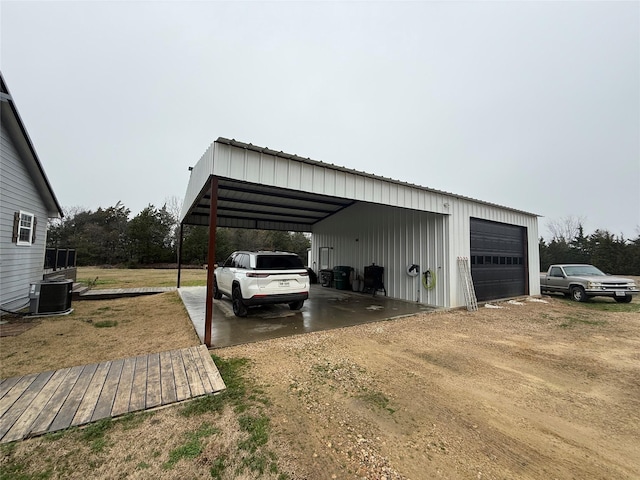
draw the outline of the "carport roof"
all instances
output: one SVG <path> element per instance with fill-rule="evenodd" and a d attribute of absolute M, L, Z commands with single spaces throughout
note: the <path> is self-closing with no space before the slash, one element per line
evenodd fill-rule
<path fill-rule="evenodd" d="M 200 160 L 192 169 L 181 216 L 181 223 L 195 225 L 208 225 L 211 202 L 211 177 L 218 178 L 217 226 L 230 227 L 311 232 L 314 224 L 359 201 L 389 205 L 449 215 L 449 202 L 460 199 L 534 216 L 530 213 L 379 176 L 241 142 L 220 137 L 207 150 Z"/>

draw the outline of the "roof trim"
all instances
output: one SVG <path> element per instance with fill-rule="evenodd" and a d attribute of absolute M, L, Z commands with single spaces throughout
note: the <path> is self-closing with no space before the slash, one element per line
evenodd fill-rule
<path fill-rule="evenodd" d="M 5 102 L 10 108 L 10 119 L 15 123 L 26 144 L 30 158 L 26 159 L 21 155 L 25 162 L 31 160 L 31 165 L 26 165 L 28 172 L 33 176 L 34 174 L 39 175 L 39 178 L 33 178 L 35 183 L 48 211 L 49 218 L 60 218 L 64 216 L 62 209 L 57 199 L 42 165 L 37 154 L 34 146 L 23 123 L 11 94 L 0 71 L 0 103 L 4 106 Z M 6 109 L 2 107 L 3 116 L 4 118 Z"/>

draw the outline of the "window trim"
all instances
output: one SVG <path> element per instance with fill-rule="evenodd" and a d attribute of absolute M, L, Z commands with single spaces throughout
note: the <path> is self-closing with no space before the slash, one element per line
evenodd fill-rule
<path fill-rule="evenodd" d="M 19 213 L 17 228 L 17 239 L 16 244 L 19 246 L 30 246 L 34 244 L 35 238 L 35 220 L 36 218 L 34 214 L 32 213 L 20 210 Z M 23 215 L 30 217 L 30 224 L 28 228 L 22 226 L 22 219 Z M 28 229 L 29 233 L 29 241 L 21 240 L 21 231 L 26 230 Z"/>

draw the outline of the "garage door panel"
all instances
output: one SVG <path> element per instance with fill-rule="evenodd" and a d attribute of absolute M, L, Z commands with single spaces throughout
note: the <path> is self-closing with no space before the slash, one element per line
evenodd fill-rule
<path fill-rule="evenodd" d="M 472 218 L 470 226 L 471 238 L 471 271 L 477 298 L 480 301 L 524 295 L 527 291 L 526 278 L 526 266 L 527 262 L 525 245 L 526 229 L 522 227 Z"/>

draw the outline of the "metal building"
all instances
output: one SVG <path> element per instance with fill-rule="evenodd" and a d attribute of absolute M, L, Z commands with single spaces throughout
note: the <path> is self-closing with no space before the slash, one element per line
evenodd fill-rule
<path fill-rule="evenodd" d="M 479 301 L 523 295 L 540 295 L 537 215 L 522 211 L 337 166 L 219 137 L 207 150 L 192 170 L 184 201 L 181 224 L 209 225 L 213 217 L 215 226 L 312 232 L 311 266 L 315 271 L 340 265 L 353 267 L 360 277 L 371 264 L 383 267 L 385 292 L 391 297 L 443 307 L 454 307 L 466 305 L 457 261 L 458 257 L 468 258 L 477 297 Z M 421 284 L 421 275 L 412 276 L 407 272 L 409 265 L 418 265 L 419 273 L 430 272 L 428 288 Z M 214 265 L 211 250 L 209 264 Z"/>

